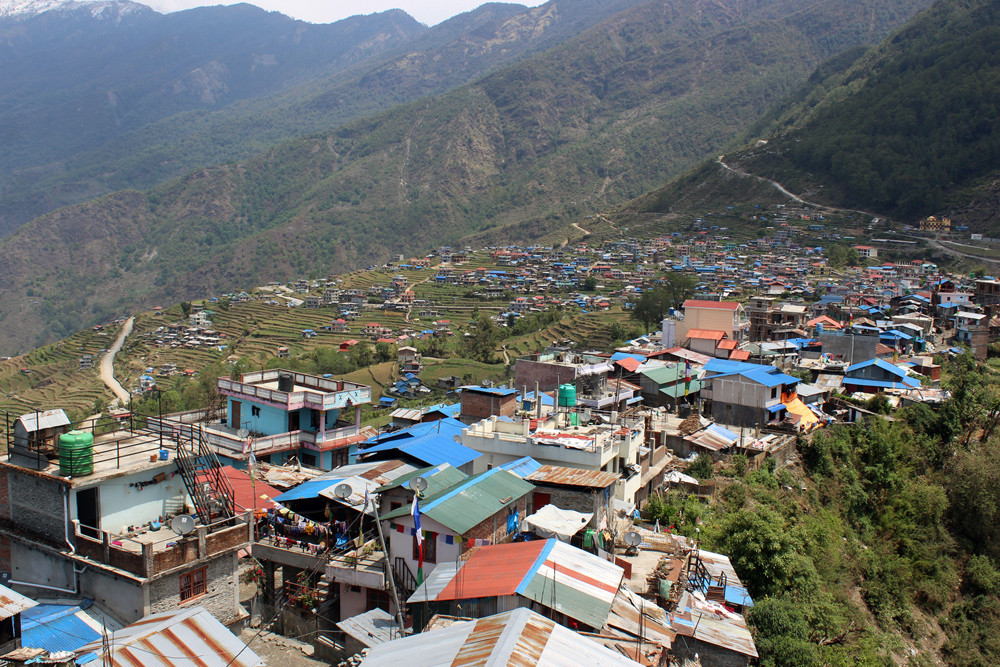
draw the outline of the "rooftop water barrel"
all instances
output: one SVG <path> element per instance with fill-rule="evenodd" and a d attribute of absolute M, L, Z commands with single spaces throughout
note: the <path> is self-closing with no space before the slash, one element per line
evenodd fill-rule
<path fill-rule="evenodd" d="M 79 430 L 73 430 L 61 435 L 59 439 L 59 455 L 60 475 L 73 477 L 92 474 L 94 468 L 93 461 L 93 434 Z"/>
<path fill-rule="evenodd" d="M 576 403 L 576 389 L 574 385 L 570 384 L 559 385 L 558 396 L 558 407 L 575 407 Z"/>
<path fill-rule="evenodd" d="M 294 375 L 287 373 L 281 373 L 278 377 L 278 391 L 289 393 L 294 390 Z"/>
<path fill-rule="evenodd" d="M 816 324 L 816 334 L 818 335 L 822 335 L 824 331 L 824 327 L 822 322 Z"/>

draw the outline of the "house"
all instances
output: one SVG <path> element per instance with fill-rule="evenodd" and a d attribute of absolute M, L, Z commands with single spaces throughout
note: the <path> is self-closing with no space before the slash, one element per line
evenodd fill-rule
<path fill-rule="evenodd" d="M 421 625 L 435 613 L 472 616 L 487 615 L 501 609 L 524 607 L 541 611 L 561 625 L 598 633 L 607 620 L 624 576 L 624 570 L 621 566 L 554 538 L 481 547 L 467 559 L 441 563 L 407 601 L 413 611 L 415 623 Z"/>
<path fill-rule="evenodd" d="M 102 637 L 76 651 L 79 663 L 84 656 L 92 657 L 95 663 L 116 665 L 135 664 L 153 665 L 161 661 L 136 656 L 162 656 L 178 667 L 256 667 L 265 665 L 264 661 L 202 606 L 192 606 L 154 614 L 116 631 L 107 638 Z"/>
<path fill-rule="evenodd" d="M 963 311 L 959 311 L 954 315 L 955 327 L 955 343 L 967 345 L 977 359 L 984 361 L 987 356 L 987 348 L 989 341 L 988 318 L 985 314 Z"/>
<path fill-rule="evenodd" d="M 271 463 L 280 463 L 293 456 L 303 464 L 327 470 L 346 464 L 354 459 L 358 444 L 368 437 L 360 427 L 361 406 L 371 402 L 371 388 L 365 385 L 277 369 L 244 374 L 238 381 L 224 376 L 216 380 L 219 396 L 225 397 L 227 406 L 225 427 L 208 424 L 203 427 L 209 441 L 227 462 L 242 460 L 252 451 L 258 459 Z"/>
<path fill-rule="evenodd" d="M 593 529 L 614 528 L 617 521 L 612 505 L 614 497 L 614 488 L 619 478 L 617 474 L 601 471 L 593 471 L 561 466 L 541 465 L 535 463 L 534 470 L 522 477 L 534 485 L 532 505 L 535 512 L 551 504 L 561 509 L 575 511 L 593 516 L 586 525 Z"/>
<path fill-rule="evenodd" d="M 45 440 L 25 440 L 0 457 L 0 571 L 14 573 L 8 584 L 22 591 L 51 595 L 51 591 L 78 599 L 88 597 L 121 621 L 130 622 L 199 598 L 225 625 L 242 621 L 236 577 L 238 551 L 250 542 L 252 531 L 250 517 L 234 508 L 231 492 L 212 449 L 193 430 L 163 418 L 147 417 L 146 425 L 133 424 L 132 428 L 93 436 L 91 423 L 61 435 L 54 451 Z M 167 527 L 172 517 L 186 516 L 177 535 Z"/>
<path fill-rule="evenodd" d="M 62 409 L 53 409 L 44 411 L 28 413 L 17 417 L 14 423 L 13 451 L 22 451 L 29 455 L 39 451 L 48 454 L 56 454 L 59 437 L 70 430 L 71 423 Z"/>
<path fill-rule="evenodd" d="M 422 364 L 421 356 L 413 346 L 402 346 L 397 349 L 397 357 L 401 372 L 406 373 L 420 373 L 423 367 Z"/>
<path fill-rule="evenodd" d="M 421 569 L 412 506 L 412 501 L 395 509 L 384 510 L 380 517 L 391 563 L 401 562 L 400 568 L 407 573 L 402 579 L 419 585 L 439 567 L 451 566 L 473 548 L 508 543 L 519 529 L 520 520 L 531 513 L 532 484 L 505 470 L 495 468 L 445 486 L 429 488 L 421 493 L 418 502 L 423 543 L 423 565 Z"/>
<path fill-rule="evenodd" d="M 513 389 L 482 387 L 467 387 L 462 388 L 460 393 L 461 407 L 460 420 L 465 423 L 471 423 L 494 416 L 514 417 L 517 407 L 517 391 Z"/>
<path fill-rule="evenodd" d="M 675 409 L 680 403 L 693 401 L 692 396 L 697 396 L 703 384 L 697 379 L 699 369 L 688 363 L 676 363 L 640 370 L 639 377 L 644 404 L 654 406 L 667 406 Z"/>
<path fill-rule="evenodd" d="M 689 338 L 689 332 L 693 329 L 720 331 L 725 332 L 728 338 L 739 341 L 745 340 L 751 323 L 747 318 L 744 306 L 738 302 L 726 301 L 713 301 L 689 299 L 683 303 L 684 319 L 676 322 L 676 340 L 685 340 Z"/>
<path fill-rule="evenodd" d="M 772 366 L 727 360 L 714 359 L 704 366 L 701 395 L 706 404 L 705 409 L 716 422 L 729 425 L 754 427 L 781 420 L 785 417 L 786 407 L 784 401 L 793 396 L 799 379 L 785 374 Z"/>
<path fill-rule="evenodd" d="M 847 393 L 880 393 L 887 389 L 910 389 L 920 387 L 920 381 L 916 378 L 910 377 L 904 369 L 887 361 L 878 358 L 858 363 L 847 367 L 842 385 Z"/>
<path fill-rule="evenodd" d="M 472 655 L 476 656 L 476 664 L 517 665 L 531 665 L 539 667 L 563 667 L 567 665 L 600 665 L 606 667 L 635 667 L 640 664 L 616 651 L 584 638 L 571 630 L 528 609 L 515 610 L 473 620 L 455 622 L 444 627 L 386 643 L 372 649 L 361 663 L 361 667 L 396 667 L 400 664 L 413 660 L 413 656 L 435 656 L 435 664 L 461 664 Z"/>
<path fill-rule="evenodd" d="M 530 457 L 542 464 L 596 471 L 605 471 L 619 475 L 614 492 L 615 498 L 632 504 L 641 485 L 642 462 L 645 437 L 645 421 L 638 417 L 623 417 L 616 423 L 580 423 L 581 412 L 558 412 L 542 420 L 512 420 L 494 416 L 466 427 L 462 432 L 462 444 L 483 454 L 472 462 L 473 470 L 477 472 L 504 465 L 524 457 Z"/>
<path fill-rule="evenodd" d="M 0 657 L 20 647 L 22 634 L 21 617 L 22 613 L 36 606 L 35 601 L 20 594 L 15 591 L 0 584 Z"/>
<path fill-rule="evenodd" d="M 877 258 L 878 254 L 877 248 L 871 246 L 863 245 L 857 245 L 853 247 L 858 253 L 859 257 L 863 259 L 872 259 Z"/>

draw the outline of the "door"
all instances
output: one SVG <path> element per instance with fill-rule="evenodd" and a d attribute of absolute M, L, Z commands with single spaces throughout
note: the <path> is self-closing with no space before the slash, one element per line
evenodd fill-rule
<path fill-rule="evenodd" d="M 299 411 L 289 412 L 289 425 L 288 430 L 291 432 L 300 430 L 300 415 Z"/>
<path fill-rule="evenodd" d="M 231 427 L 237 429 L 241 428 L 241 402 L 233 400 L 232 403 L 232 408 L 230 424 Z"/>
<path fill-rule="evenodd" d="M 546 505 L 550 504 L 551 500 L 550 494 L 538 492 L 536 491 L 533 496 L 533 509 L 536 513 L 540 509 Z"/>
<path fill-rule="evenodd" d="M 77 518 L 81 526 L 81 532 L 89 537 L 97 539 L 99 537 L 100 521 L 98 487 L 78 490 L 76 495 L 77 505 Z"/>

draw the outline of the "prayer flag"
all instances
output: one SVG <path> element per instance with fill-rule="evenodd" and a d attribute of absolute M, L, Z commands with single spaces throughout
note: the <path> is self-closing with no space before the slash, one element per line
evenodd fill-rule
<path fill-rule="evenodd" d="M 420 521 L 419 501 L 418 496 L 414 493 L 414 499 L 412 504 L 411 511 L 414 523 L 415 535 L 418 547 L 418 556 L 417 585 L 419 586 L 422 582 L 423 577 L 422 570 L 424 556 L 423 545 L 423 538 Z"/>

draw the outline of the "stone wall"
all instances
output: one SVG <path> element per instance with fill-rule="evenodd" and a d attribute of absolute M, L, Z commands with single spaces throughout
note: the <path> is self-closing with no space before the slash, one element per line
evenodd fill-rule
<path fill-rule="evenodd" d="M 7 487 L 7 518 L 31 532 L 60 544 L 65 539 L 66 521 L 63 496 L 61 492 L 65 485 L 56 480 L 26 471 L 22 471 L 8 467 L 5 472 Z"/>
<path fill-rule="evenodd" d="M 206 582 L 206 594 L 180 603 L 180 576 L 206 566 L 206 562 L 202 561 L 191 567 L 156 578 L 149 583 L 149 613 L 156 613 L 196 604 L 204 607 L 224 625 L 228 625 L 240 618 L 239 601 L 237 556 L 234 551 L 207 561 Z"/>

